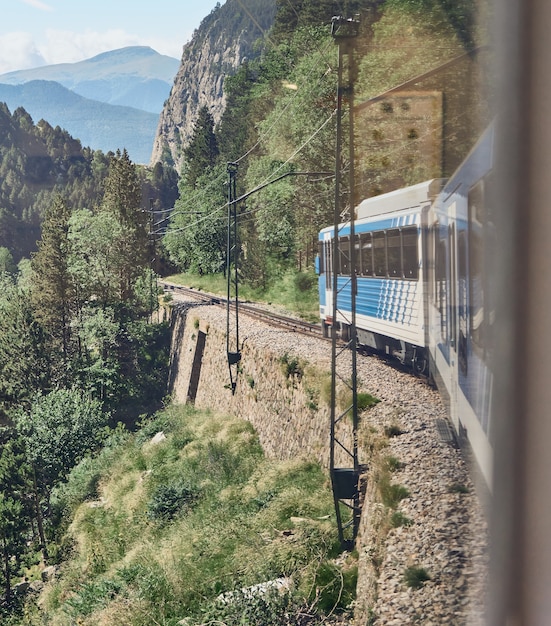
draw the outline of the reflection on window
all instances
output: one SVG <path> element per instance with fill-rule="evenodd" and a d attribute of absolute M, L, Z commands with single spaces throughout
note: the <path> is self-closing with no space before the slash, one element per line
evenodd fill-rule
<path fill-rule="evenodd" d="M 360 238 L 361 244 L 361 275 L 366 276 L 373 276 L 373 254 L 372 233 L 363 233 Z"/>
<path fill-rule="evenodd" d="M 468 281 L 467 272 L 467 235 L 464 222 L 458 230 L 457 237 L 458 280 L 458 313 L 459 319 L 458 352 L 459 363 L 462 373 L 467 375 L 468 367 L 467 340 L 468 333 L 467 286 Z"/>
<path fill-rule="evenodd" d="M 437 306 L 439 312 L 440 318 L 441 337 L 444 342 L 448 341 L 447 322 L 447 287 L 446 274 L 447 260 L 446 237 L 446 229 L 441 229 L 437 223 L 435 229 L 435 238 L 436 242 L 435 249 L 435 291 Z"/>
<path fill-rule="evenodd" d="M 419 264 L 418 245 L 418 233 L 416 227 L 404 229 L 402 231 L 402 244 L 403 266 L 403 276 L 407 279 L 417 279 L 418 277 Z"/>
<path fill-rule="evenodd" d="M 339 238 L 339 253 L 340 265 L 338 273 L 342 275 L 350 275 L 350 238 L 347 236 Z"/>
<path fill-rule="evenodd" d="M 468 199 L 469 217 L 469 256 L 470 272 L 469 283 L 470 305 L 470 331 L 473 344 L 481 350 L 486 347 L 485 330 L 485 321 L 486 316 L 485 307 L 484 262 L 484 227 L 486 222 L 484 207 L 484 191 L 482 181 L 469 191 Z"/>
<path fill-rule="evenodd" d="M 388 276 L 396 278 L 402 276 L 401 259 L 401 235 L 400 231 L 396 229 L 397 230 L 391 230 L 387 232 L 387 270 Z"/>
<path fill-rule="evenodd" d="M 373 234 L 373 253 L 374 271 L 374 275 L 378 277 L 386 277 L 386 248 L 385 244 L 386 236 L 385 232 L 377 232 Z"/>

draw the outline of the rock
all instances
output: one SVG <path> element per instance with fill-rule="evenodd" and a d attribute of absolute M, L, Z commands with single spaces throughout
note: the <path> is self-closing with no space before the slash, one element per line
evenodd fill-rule
<path fill-rule="evenodd" d="M 41 578 L 43 582 L 47 582 L 54 579 L 56 574 L 56 567 L 52 565 L 53 566 L 49 566 L 42 570 L 41 574 Z"/>
<path fill-rule="evenodd" d="M 161 432 L 156 433 L 150 441 L 150 445 L 155 445 L 160 443 L 166 440 L 166 436 L 163 431 L 159 431 Z"/>

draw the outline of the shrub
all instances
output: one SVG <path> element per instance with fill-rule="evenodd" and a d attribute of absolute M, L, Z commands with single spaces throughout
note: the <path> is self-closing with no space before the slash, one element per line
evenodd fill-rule
<path fill-rule="evenodd" d="M 191 507 L 198 498 L 198 495 L 196 491 L 183 484 L 161 484 L 156 489 L 148 503 L 147 508 L 147 515 L 150 519 L 155 520 L 167 521 L 171 519 L 183 509 Z"/>
<path fill-rule="evenodd" d="M 310 290 L 315 286 L 316 282 L 316 277 L 313 273 L 300 272 L 295 275 L 294 280 L 294 284 L 297 291 L 302 292 L 306 292 Z"/>
<path fill-rule="evenodd" d="M 402 499 L 409 497 L 409 491 L 402 485 L 391 483 L 388 475 L 382 476 L 379 484 L 379 488 L 383 504 L 388 507 L 394 509 Z"/>
<path fill-rule="evenodd" d="M 359 411 L 364 411 L 380 402 L 381 401 L 368 393 L 358 392 L 357 395 L 357 405 Z"/>
<path fill-rule="evenodd" d="M 391 425 L 386 426 L 384 430 L 386 436 L 390 438 L 395 437 L 400 435 L 404 432 L 399 426 L 395 424 L 391 424 Z"/>
<path fill-rule="evenodd" d="M 451 493 L 457 493 L 464 494 L 469 493 L 469 488 L 468 486 L 461 483 L 454 482 L 448 486 L 448 492 Z"/>
<path fill-rule="evenodd" d="M 420 588 L 424 583 L 431 579 L 430 575 L 428 573 L 425 569 L 421 567 L 411 566 L 406 569 L 404 573 L 404 581 L 406 585 L 411 588 L 416 589 Z"/>
<path fill-rule="evenodd" d="M 402 513 L 398 511 L 392 512 L 391 520 L 391 524 L 393 528 L 397 528 L 403 526 L 410 526 L 414 523 L 410 518 L 406 516 Z"/>
<path fill-rule="evenodd" d="M 318 606 L 322 612 L 328 613 L 337 609 L 344 609 L 356 598 L 357 570 L 356 566 L 345 569 L 342 569 L 333 563 L 324 561 L 318 569 L 315 580 L 315 587 L 311 593 L 318 598 Z"/>
<path fill-rule="evenodd" d="M 281 366 L 282 372 L 286 378 L 295 378 L 295 377 L 299 380 L 301 380 L 304 374 L 304 366 L 301 362 L 299 358 L 295 356 L 291 357 L 287 352 L 279 359 Z"/>

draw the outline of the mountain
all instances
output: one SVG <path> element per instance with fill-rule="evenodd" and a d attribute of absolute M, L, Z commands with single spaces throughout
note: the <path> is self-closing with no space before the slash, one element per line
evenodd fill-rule
<path fill-rule="evenodd" d="M 224 79 L 235 73 L 242 63 L 261 54 L 264 46 L 256 44 L 265 38 L 273 23 L 276 10 L 276 0 L 227 0 L 222 6 L 218 5 L 204 18 L 191 41 L 184 46 L 182 58 L 170 95 L 162 110 L 150 162 L 155 163 L 161 160 L 173 163 L 180 171 L 183 151 L 193 133 L 193 127 L 201 107 L 207 106 L 217 125 L 225 108 Z"/>
<path fill-rule="evenodd" d="M 144 164 L 149 161 L 158 119 L 156 114 L 129 107 L 111 105 L 85 98 L 53 81 L 34 80 L 20 85 L 12 85 L 0 84 L 0 102 L 5 102 L 12 112 L 19 107 L 23 107 L 37 123 L 42 118 L 54 127 L 59 126 L 81 141 L 83 145 L 106 152 L 126 148 L 130 157 L 134 162 Z"/>
<path fill-rule="evenodd" d="M 159 114 L 169 93 L 180 62 L 174 58 L 160 54 L 146 46 L 133 46 L 100 54 L 92 58 L 76 63 L 64 63 L 25 70 L 15 71 L 0 75 L 0 84 L 19 85 L 37 80 L 57 82 L 79 95 L 108 104 L 127 106 L 153 113 Z"/>

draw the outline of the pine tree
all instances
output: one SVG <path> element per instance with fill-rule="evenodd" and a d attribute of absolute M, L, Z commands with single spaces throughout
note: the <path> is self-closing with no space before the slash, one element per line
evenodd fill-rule
<path fill-rule="evenodd" d="M 141 208 L 141 190 L 135 167 L 125 149 L 121 154 L 119 150 L 110 162 L 108 175 L 105 181 L 105 190 L 103 200 L 101 204 L 101 211 L 107 212 L 114 216 L 122 228 L 122 234 L 115 244 L 119 246 L 118 255 L 123 261 L 119 268 L 119 294 L 121 302 L 130 302 L 134 295 L 134 282 L 144 271 L 148 266 L 151 255 L 147 225 L 148 220 L 147 215 Z"/>
<path fill-rule="evenodd" d="M 189 144 L 184 151 L 185 160 L 185 166 L 184 177 L 186 182 L 190 187 L 195 188 L 198 180 L 207 170 L 213 167 L 216 163 L 219 152 L 218 146 L 214 130 L 214 119 L 206 106 L 203 106 L 198 113 L 198 117 L 195 123 L 193 133 Z"/>
<path fill-rule="evenodd" d="M 21 569 L 23 558 L 27 549 L 31 527 L 32 506 L 28 496 L 29 486 L 29 467 L 26 461 L 22 442 L 10 429 L 2 428 L 0 432 L 0 583 L 3 588 L 3 594 L 6 605 L 10 605 L 13 578 L 21 573 Z"/>
<path fill-rule="evenodd" d="M 47 372 L 43 334 L 33 315 L 28 294 L 16 285 L 12 277 L 6 274 L 0 274 L 0 421 L 6 421 L 15 407 L 26 401 L 46 384 Z"/>
<path fill-rule="evenodd" d="M 38 246 L 38 250 L 32 259 L 33 285 L 31 292 L 31 300 L 36 318 L 46 333 L 52 358 L 54 381 L 63 382 L 71 352 L 71 320 L 75 302 L 75 292 L 73 282 L 68 269 L 69 248 L 68 233 L 71 212 L 62 197 L 58 196 L 47 210 L 42 227 L 42 236 Z"/>

